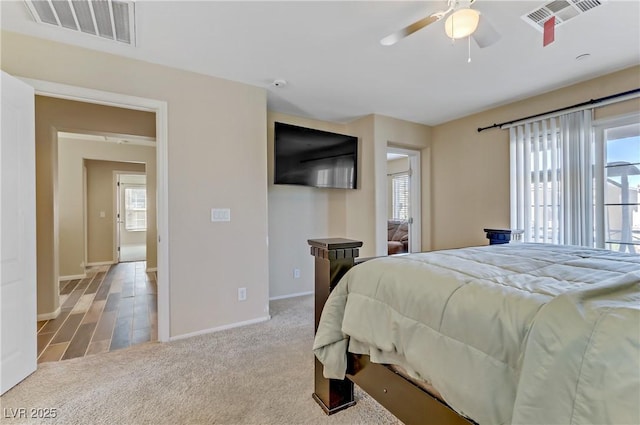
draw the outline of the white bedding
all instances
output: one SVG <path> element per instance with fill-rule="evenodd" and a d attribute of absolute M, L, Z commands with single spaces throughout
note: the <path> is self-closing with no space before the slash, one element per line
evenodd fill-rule
<path fill-rule="evenodd" d="M 506 244 L 373 259 L 351 269 L 332 292 L 324 308 L 314 344 L 314 353 L 323 364 L 326 377 L 343 379 L 346 367 L 346 351 L 370 355 L 373 362 L 401 365 L 414 377 L 431 383 L 451 407 L 481 424 L 562 424 L 577 423 L 640 424 L 640 256 L 586 248 L 535 244 Z"/>

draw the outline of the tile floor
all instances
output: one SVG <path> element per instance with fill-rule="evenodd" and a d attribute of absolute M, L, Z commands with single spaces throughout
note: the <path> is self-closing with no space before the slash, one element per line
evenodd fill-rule
<path fill-rule="evenodd" d="M 92 268 L 87 270 L 87 277 L 81 280 L 73 280 L 60 283 L 61 314 L 55 319 L 38 322 L 38 362 L 57 361 L 115 350 L 150 341 L 157 341 L 157 289 L 155 273 L 146 273 L 146 262 L 140 261 Z"/>

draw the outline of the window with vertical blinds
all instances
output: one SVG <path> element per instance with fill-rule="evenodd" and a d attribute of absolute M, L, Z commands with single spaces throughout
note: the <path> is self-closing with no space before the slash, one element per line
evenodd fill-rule
<path fill-rule="evenodd" d="M 403 173 L 392 176 L 392 201 L 393 219 L 400 220 L 408 220 L 409 216 L 409 177 L 408 173 Z"/>
<path fill-rule="evenodd" d="M 524 230 L 524 241 L 531 242 L 592 246 L 625 252 L 636 253 L 640 250 L 640 126 L 638 116 L 615 118 L 593 125 L 591 109 L 510 127 L 511 177 L 511 226 Z"/>
<path fill-rule="evenodd" d="M 595 163 L 594 140 L 592 136 L 591 116 L 592 112 L 587 110 L 515 126 L 510 129 L 511 175 L 511 217 L 512 227 L 516 227 L 524 230 L 524 241 L 574 245 L 593 246 L 595 238 L 594 219 L 595 208 L 594 185 L 594 167 Z"/>

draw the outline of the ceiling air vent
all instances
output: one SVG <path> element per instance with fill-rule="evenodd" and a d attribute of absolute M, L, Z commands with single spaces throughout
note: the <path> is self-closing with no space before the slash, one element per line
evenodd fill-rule
<path fill-rule="evenodd" d="M 134 17 L 134 1 L 102 0 L 25 0 L 26 5 L 37 22 L 56 26 L 135 46 Z"/>
<path fill-rule="evenodd" d="M 550 17 L 555 16 L 555 27 L 561 25 L 575 17 L 592 9 L 601 6 L 607 2 L 607 0 L 555 0 L 545 4 L 522 16 L 521 18 L 542 33 L 544 29 L 544 24 Z"/>

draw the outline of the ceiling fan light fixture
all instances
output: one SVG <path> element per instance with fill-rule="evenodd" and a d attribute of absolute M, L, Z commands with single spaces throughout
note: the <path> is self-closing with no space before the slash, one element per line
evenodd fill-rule
<path fill-rule="evenodd" d="M 476 10 L 466 8 L 462 9 L 458 9 L 447 18 L 445 22 L 445 31 L 448 37 L 452 39 L 460 39 L 469 36 L 477 29 L 480 15 Z"/>

